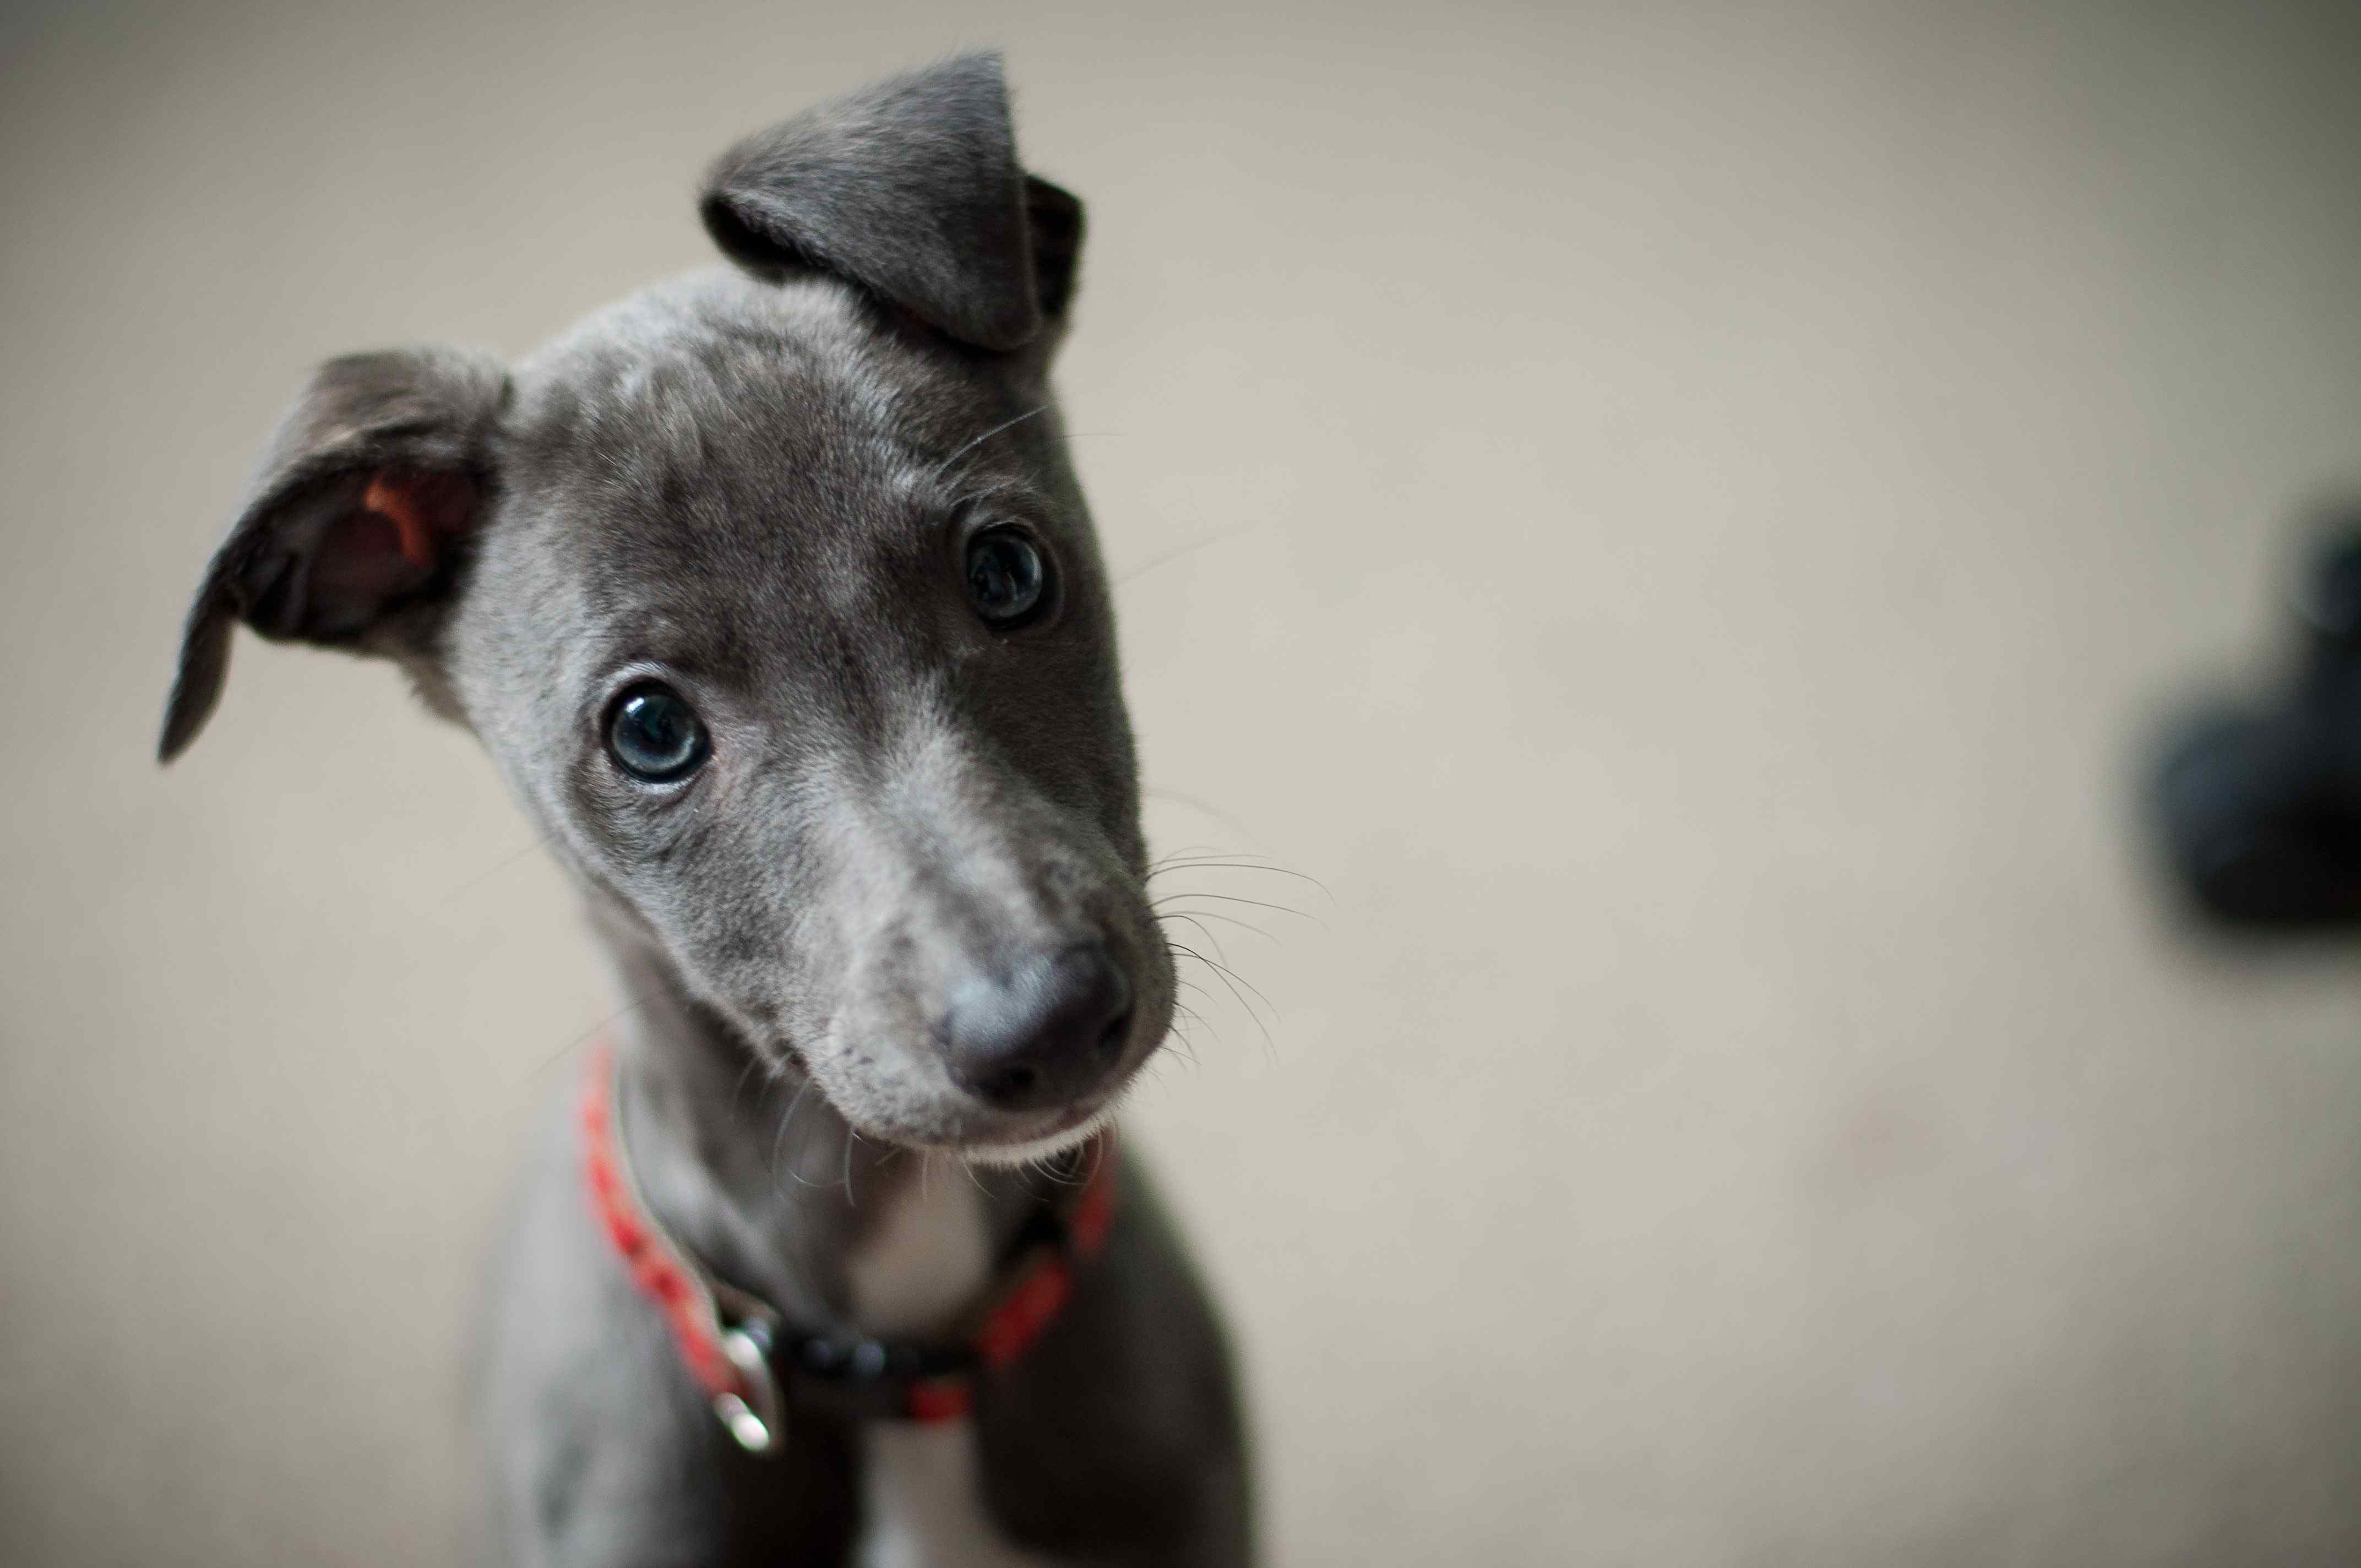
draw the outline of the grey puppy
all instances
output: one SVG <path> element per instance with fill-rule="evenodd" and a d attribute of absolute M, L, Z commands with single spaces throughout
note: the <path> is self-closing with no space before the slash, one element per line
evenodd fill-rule
<path fill-rule="evenodd" d="M 354 355 L 324 365 L 287 414 L 193 605 L 161 740 L 167 761 L 191 742 L 219 698 L 234 626 L 395 660 L 435 712 L 473 730 L 584 899 L 629 1002 L 579 1120 L 552 1112 L 503 1247 L 481 1381 L 500 1536 L 512 1561 L 550 1564 L 1243 1563 L 1250 1554 L 1242 1421 L 1219 1322 L 1135 1162 L 1112 1162 L 1102 1126 L 1171 1021 L 1173 961 L 1148 901 L 1134 751 L 1118 683 L 1110 593 L 1047 382 L 1071 299 L 1083 224 L 1077 200 L 1017 164 L 998 60 L 976 55 L 885 82 L 752 137 L 717 163 L 702 198 L 706 225 L 735 265 L 659 285 L 589 319 L 518 367 L 443 348 Z"/>

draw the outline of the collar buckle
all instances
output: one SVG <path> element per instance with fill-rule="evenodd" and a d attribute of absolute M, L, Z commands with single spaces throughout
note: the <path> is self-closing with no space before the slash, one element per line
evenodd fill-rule
<path fill-rule="evenodd" d="M 784 1398 L 771 1365 L 768 1347 L 771 1337 L 766 1325 L 755 1320 L 724 1327 L 719 1336 L 721 1348 L 736 1371 L 743 1391 L 724 1391 L 713 1397 L 711 1405 L 721 1422 L 742 1449 L 755 1455 L 770 1455 L 783 1447 L 786 1431 Z"/>

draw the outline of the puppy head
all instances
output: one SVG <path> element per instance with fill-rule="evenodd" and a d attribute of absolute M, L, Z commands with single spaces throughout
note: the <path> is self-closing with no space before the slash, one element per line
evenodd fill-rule
<path fill-rule="evenodd" d="M 593 318 L 512 370 L 473 355 L 423 349 L 337 358 L 316 373 L 271 441 L 252 496 L 197 593 L 162 737 L 167 760 L 191 742 L 220 695 L 234 626 L 395 658 L 438 712 L 470 726 L 589 898 L 609 937 L 655 959 L 762 1056 L 799 1068 L 865 1134 L 987 1157 L 1037 1152 L 1081 1134 L 1162 1038 L 1172 1011 L 1172 963 L 1146 899 L 1134 754 L 1117 680 L 1110 594 L 1045 383 L 1080 253 L 1080 204 L 1017 166 L 996 60 L 976 56 L 886 82 L 751 138 L 718 164 L 704 196 L 706 224 L 738 267 L 660 286 Z"/>

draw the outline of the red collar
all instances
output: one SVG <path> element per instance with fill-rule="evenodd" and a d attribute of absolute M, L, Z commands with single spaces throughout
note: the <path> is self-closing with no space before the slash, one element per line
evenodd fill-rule
<path fill-rule="evenodd" d="M 962 1320 L 970 1326 L 961 1339 L 940 1343 L 885 1341 L 793 1329 L 770 1304 L 716 1277 L 673 1238 L 649 1212 L 633 1181 L 619 1113 L 614 1052 L 603 1043 L 591 1049 L 578 1113 L 588 1194 L 602 1228 L 639 1288 L 663 1312 L 683 1362 L 737 1442 L 753 1453 L 774 1453 L 785 1435 L 789 1387 L 809 1402 L 874 1418 L 935 1422 L 955 1420 L 969 1412 L 977 1374 L 1000 1371 L 1017 1361 L 1054 1320 L 1070 1296 L 1075 1266 L 1101 1249 L 1113 1218 L 1115 1160 L 1113 1134 L 1103 1132 L 1078 1150 L 1080 1179 L 1028 1219 L 983 1297 Z"/>

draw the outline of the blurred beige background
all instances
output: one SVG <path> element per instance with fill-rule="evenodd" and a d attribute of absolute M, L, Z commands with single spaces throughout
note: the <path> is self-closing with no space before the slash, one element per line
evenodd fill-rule
<path fill-rule="evenodd" d="M 2160 703 L 2264 663 L 2289 516 L 2361 470 L 2361 9 L 2263 5 L 1224 9 L 740 5 L 19 7 L 0 23 L 0 509 L 8 804 L 0 945 L 0 1559 L 32 1565 L 447 1561 L 471 1467 L 456 1431 L 473 1281 L 528 1108 L 609 1004 L 564 890 L 466 739 L 423 718 L 387 670 L 243 641 L 223 715 L 183 766 L 159 775 L 148 757 L 181 609 L 269 424 L 315 357 L 440 338 L 522 352 L 588 309 L 708 254 L 687 197 L 701 163 L 739 132 L 887 70 L 976 44 L 1008 49 L 1028 159 L 1093 204 L 1082 309 L 1061 382 L 1114 563 L 1159 844 L 1257 851 L 1323 882 L 1202 884 L 1283 903 L 1227 947 L 1270 1001 L 1261 1027 L 1226 998 L 1132 1118 L 1187 1213 L 1245 1344 L 1264 1444 L 1268 1541 L 1279 1563 L 1756 1564 L 2323 1563 L 2361 1561 L 2361 964 L 2345 952 L 2223 953 L 2187 936 L 2156 895 L 2126 795 Z"/>

